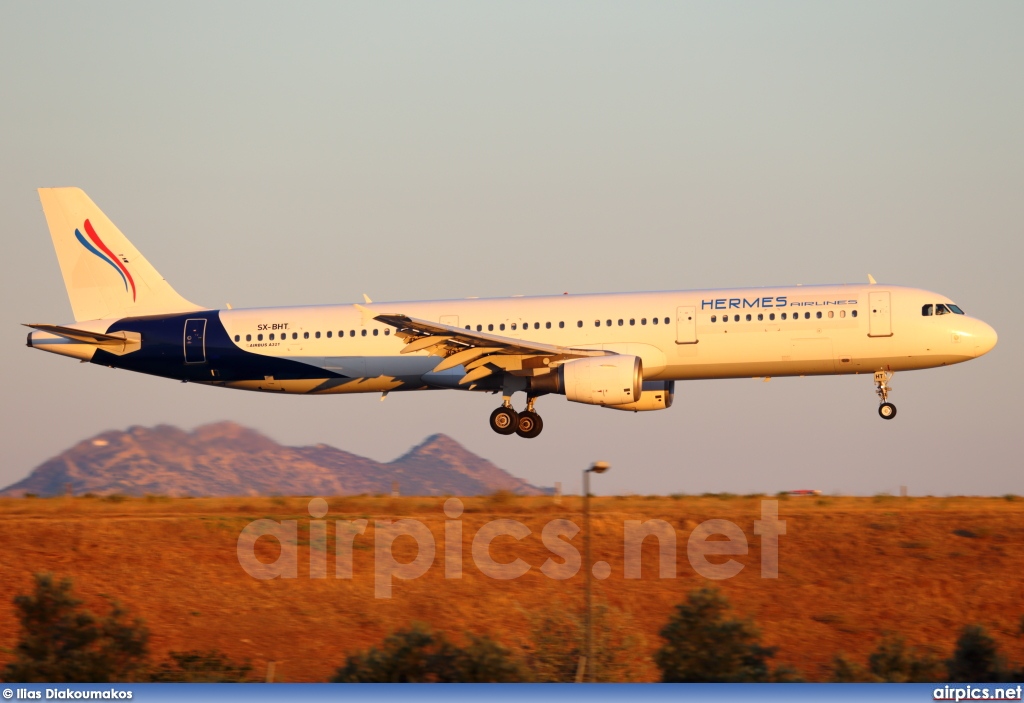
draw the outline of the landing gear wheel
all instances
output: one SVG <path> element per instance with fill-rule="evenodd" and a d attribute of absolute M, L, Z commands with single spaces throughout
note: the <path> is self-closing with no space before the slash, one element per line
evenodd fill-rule
<path fill-rule="evenodd" d="M 491 428 L 499 434 L 506 435 L 510 435 L 517 431 L 518 423 L 518 415 L 512 408 L 501 406 L 492 412 L 489 420 Z"/>
<path fill-rule="evenodd" d="M 533 438 L 539 435 L 543 428 L 543 423 L 539 415 L 531 411 L 525 411 L 518 415 L 518 422 L 515 431 L 520 437 L 527 438 Z"/>
<path fill-rule="evenodd" d="M 897 410 L 895 405 L 889 402 L 885 402 L 880 405 L 878 410 L 880 417 L 887 420 L 891 420 L 896 416 Z"/>

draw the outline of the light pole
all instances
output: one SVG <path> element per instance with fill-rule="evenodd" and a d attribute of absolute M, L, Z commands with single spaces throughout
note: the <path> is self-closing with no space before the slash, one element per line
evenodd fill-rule
<path fill-rule="evenodd" d="M 587 681 L 595 682 L 595 667 L 593 632 L 592 601 L 592 573 L 593 567 L 591 547 L 591 536 L 589 508 L 590 489 L 589 482 L 589 473 L 596 473 L 600 474 L 606 472 L 611 466 L 606 462 L 595 462 L 591 467 L 583 471 L 583 503 L 586 582 L 586 603 L 585 636 L 586 640 L 585 671 Z"/>

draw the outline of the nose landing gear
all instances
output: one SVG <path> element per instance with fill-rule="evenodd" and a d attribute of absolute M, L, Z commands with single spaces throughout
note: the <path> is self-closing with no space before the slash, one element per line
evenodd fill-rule
<path fill-rule="evenodd" d="M 874 373 L 874 380 L 876 387 L 876 393 L 881 401 L 877 412 L 883 419 L 890 420 L 896 416 L 897 411 L 896 406 L 888 401 L 888 395 L 892 390 L 888 384 L 894 373 L 890 371 L 879 370 Z"/>
<path fill-rule="evenodd" d="M 503 435 L 517 434 L 524 438 L 533 438 L 539 435 L 544 427 L 541 417 L 534 410 L 535 397 L 528 397 L 526 409 L 522 413 L 518 413 L 512 408 L 510 397 L 506 396 L 503 405 L 493 411 L 490 417 L 490 427 L 496 432 Z"/>

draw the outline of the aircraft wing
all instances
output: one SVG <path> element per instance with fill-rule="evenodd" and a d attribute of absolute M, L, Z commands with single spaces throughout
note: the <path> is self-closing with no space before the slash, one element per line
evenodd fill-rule
<path fill-rule="evenodd" d="M 604 350 L 567 347 L 496 335 L 414 318 L 398 313 L 373 315 L 373 319 L 393 327 L 406 344 L 401 354 L 425 351 L 443 358 L 432 372 L 440 372 L 462 365 L 468 372 L 458 383 L 462 385 L 471 384 L 499 370 L 522 376 L 542 375 L 569 359 L 614 354 Z"/>

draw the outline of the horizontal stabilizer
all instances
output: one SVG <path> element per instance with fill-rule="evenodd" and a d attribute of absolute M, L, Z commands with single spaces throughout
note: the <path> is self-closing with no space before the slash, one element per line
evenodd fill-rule
<path fill-rule="evenodd" d="M 75 341 L 103 346 L 104 345 L 123 345 L 127 341 L 132 341 L 128 333 L 123 332 L 112 334 L 93 332 L 63 326 L 43 324 L 25 324 L 24 326 L 66 338 Z"/>

